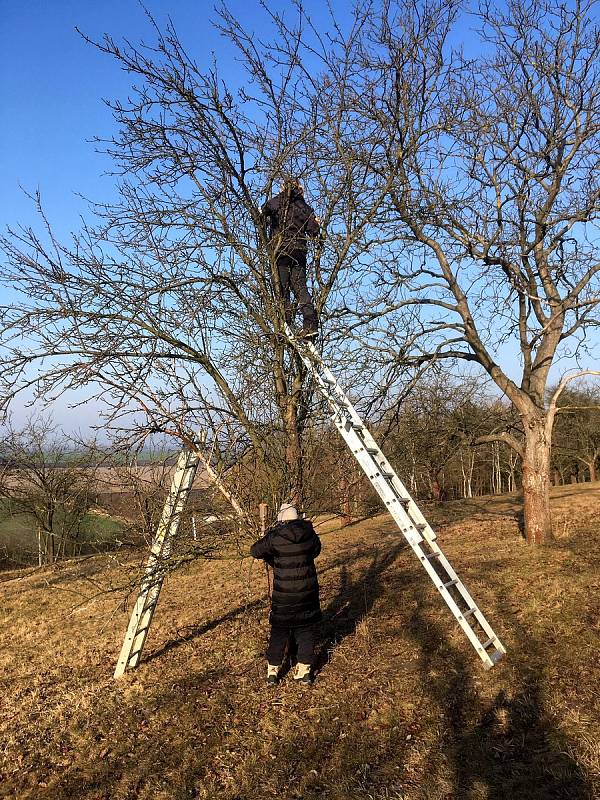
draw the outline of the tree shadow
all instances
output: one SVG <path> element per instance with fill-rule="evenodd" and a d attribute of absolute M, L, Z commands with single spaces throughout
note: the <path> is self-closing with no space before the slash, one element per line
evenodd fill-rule
<path fill-rule="evenodd" d="M 524 629 L 518 630 L 514 650 L 504 657 L 518 661 L 520 652 L 525 655 L 515 691 L 509 694 L 502 688 L 491 703 L 484 701 L 478 692 L 474 673 L 479 667 L 470 652 L 460 652 L 449 643 L 441 627 L 419 611 L 425 598 L 421 596 L 410 622 L 410 633 L 419 646 L 421 654 L 419 667 L 425 687 L 440 713 L 441 746 L 453 768 L 455 784 L 453 796 L 456 800 L 470 800 L 483 796 L 490 800 L 593 800 L 593 788 L 585 770 L 570 754 L 569 740 L 545 708 L 543 698 L 543 654 L 536 652 L 535 642 Z M 497 606 L 509 615 L 509 604 L 501 601 Z M 503 669 L 502 660 L 495 670 Z"/>
<path fill-rule="evenodd" d="M 214 629 L 220 625 L 234 619 L 239 616 L 244 615 L 247 611 L 264 606 L 264 597 L 254 601 L 240 605 L 217 618 L 208 621 L 196 626 L 189 626 L 187 631 L 182 635 L 165 643 L 165 644 L 151 651 L 143 658 L 142 662 L 149 662 L 185 644 Z"/>
<path fill-rule="evenodd" d="M 314 662 L 314 672 L 318 673 L 329 660 L 331 651 L 344 639 L 355 632 L 357 625 L 370 611 L 377 599 L 383 592 L 380 579 L 381 575 L 394 563 L 400 552 L 409 546 L 404 541 L 396 543 L 383 553 L 377 547 L 368 549 L 372 555 L 372 560 L 365 572 L 357 579 L 353 580 L 348 568 L 351 564 L 366 555 L 364 549 L 345 558 L 338 559 L 334 564 L 327 565 L 329 570 L 340 566 L 340 584 L 336 595 L 323 612 L 320 641 L 317 646 Z"/>

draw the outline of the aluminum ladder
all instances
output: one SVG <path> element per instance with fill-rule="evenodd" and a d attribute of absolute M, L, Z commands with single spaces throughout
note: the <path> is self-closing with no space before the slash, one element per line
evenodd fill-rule
<path fill-rule="evenodd" d="M 149 557 L 140 589 L 128 626 L 114 674 L 115 679 L 122 676 L 124 672 L 138 666 L 165 576 L 165 567 L 170 555 L 172 544 L 178 529 L 182 513 L 190 494 L 199 463 L 199 456 L 195 450 L 184 448 L 179 455 L 171 485 L 153 541 Z"/>
<path fill-rule="evenodd" d="M 399 528 L 482 661 L 486 669 L 490 669 L 502 658 L 506 650 L 436 542 L 436 535 L 369 432 L 343 390 L 310 341 L 296 339 L 290 328 L 286 325 L 285 330 L 287 337 L 314 378 L 317 386 L 333 413 L 333 420 L 339 432 L 380 497 Z"/>

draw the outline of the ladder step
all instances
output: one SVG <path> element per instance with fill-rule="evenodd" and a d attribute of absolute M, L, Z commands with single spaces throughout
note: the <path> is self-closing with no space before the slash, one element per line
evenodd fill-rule
<path fill-rule="evenodd" d="M 448 588 L 452 586 L 456 585 L 459 583 L 459 579 L 455 579 L 443 584 L 444 588 Z"/>
<path fill-rule="evenodd" d="M 431 559 L 439 557 L 441 554 L 442 553 L 433 552 L 431 553 L 427 554 L 423 554 L 426 559 Z"/>
<path fill-rule="evenodd" d="M 428 527 L 427 523 L 418 523 L 413 527 L 415 527 L 417 531 L 421 532 L 427 528 Z"/>
<path fill-rule="evenodd" d="M 406 508 L 409 504 L 410 502 L 410 498 L 395 497 L 390 501 L 388 502 L 390 503 L 394 502 L 398 502 Z"/>
<path fill-rule="evenodd" d="M 477 610 L 476 606 L 467 610 L 462 613 L 463 618 L 466 619 L 471 616 L 477 611 Z"/>
<path fill-rule="evenodd" d="M 481 645 L 481 647 L 485 650 L 492 644 L 495 642 L 495 637 L 491 638 Z"/>
<path fill-rule="evenodd" d="M 372 455 L 376 455 L 380 452 L 378 447 L 366 447 L 365 449 L 368 454 Z"/>

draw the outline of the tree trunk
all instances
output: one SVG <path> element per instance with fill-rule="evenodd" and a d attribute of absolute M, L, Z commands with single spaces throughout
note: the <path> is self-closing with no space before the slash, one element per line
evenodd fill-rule
<path fill-rule="evenodd" d="M 597 480 L 595 461 L 591 461 L 588 466 L 589 468 L 590 477 L 590 481 L 593 482 Z"/>
<path fill-rule="evenodd" d="M 45 530 L 46 548 L 46 564 L 53 564 L 55 561 L 55 544 L 54 535 L 51 530 Z"/>
<path fill-rule="evenodd" d="M 303 457 L 301 437 L 294 403 L 289 399 L 287 406 L 284 421 L 286 440 L 286 452 L 287 480 L 290 502 L 300 510 L 303 506 L 304 500 L 303 469 Z"/>
<path fill-rule="evenodd" d="M 549 499 L 550 477 L 550 453 L 551 437 L 546 421 L 542 416 L 524 419 L 525 427 L 525 445 L 523 463 L 523 475 L 522 480 L 524 512 L 524 531 L 526 540 L 530 544 L 540 544 L 547 540 L 552 538 L 552 524 Z"/>
<path fill-rule="evenodd" d="M 554 485 L 557 486 L 561 485 L 562 481 L 562 477 L 560 472 L 558 469 L 554 469 Z"/>

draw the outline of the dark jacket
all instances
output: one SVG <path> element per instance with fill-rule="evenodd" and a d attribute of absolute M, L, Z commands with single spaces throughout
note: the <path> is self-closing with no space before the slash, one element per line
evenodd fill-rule
<path fill-rule="evenodd" d="M 314 561 L 321 551 L 321 543 L 313 528 L 312 523 L 306 520 L 296 520 L 275 525 L 251 547 L 251 554 L 254 558 L 263 559 L 273 566 L 274 576 L 271 610 L 269 620 L 274 626 L 297 627 L 313 624 L 321 618 L 318 581 Z"/>
<path fill-rule="evenodd" d="M 306 251 L 308 246 L 308 237 L 314 237 L 318 236 L 320 229 L 313 210 L 306 202 L 301 193 L 293 190 L 283 191 L 267 202 L 263 207 L 262 212 L 267 222 L 272 245 L 276 255 L 290 255 L 296 250 Z"/>

